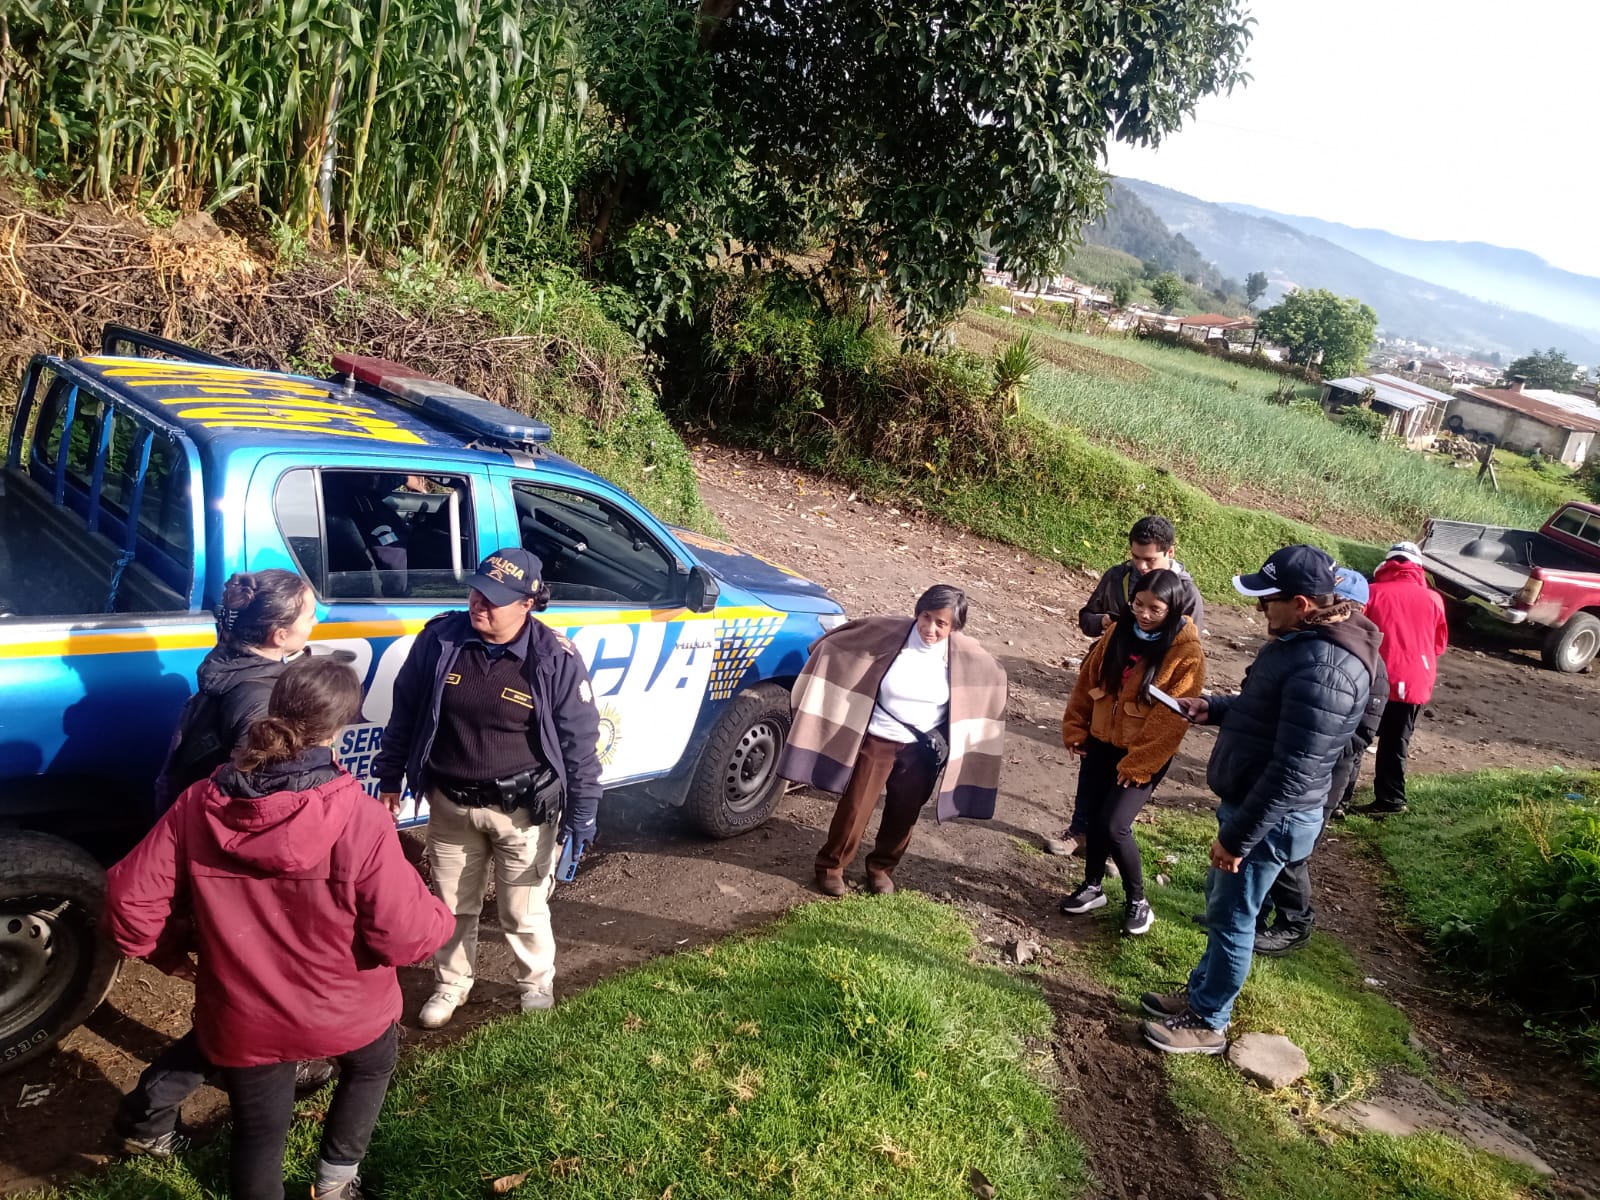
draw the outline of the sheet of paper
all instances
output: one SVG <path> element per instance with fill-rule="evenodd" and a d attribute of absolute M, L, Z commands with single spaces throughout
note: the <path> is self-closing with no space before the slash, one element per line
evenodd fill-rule
<path fill-rule="evenodd" d="M 1148 688 L 1148 694 L 1151 700 L 1161 704 L 1182 715 L 1186 715 L 1176 699 L 1153 685 Z"/>

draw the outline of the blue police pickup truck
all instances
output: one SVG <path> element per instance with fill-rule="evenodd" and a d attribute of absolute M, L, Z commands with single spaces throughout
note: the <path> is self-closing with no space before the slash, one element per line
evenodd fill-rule
<path fill-rule="evenodd" d="M 23 381 L 0 485 L 0 1071 L 37 1057 L 90 1013 L 110 987 L 116 960 L 94 937 L 106 860 L 127 847 L 152 821 L 151 786 L 201 659 L 214 643 L 213 610 L 230 573 L 278 566 L 297 570 L 315 587 L 320 621 L 310 652 L 345 652 L 365 681 L 365 709 L 335 747 L 344 765 L 375 791 L 370 768 L 390 711 L 392 684 L 418 630 L 436 613 L 464 605 L 475 564 L 494 548 L 519 543 L 541 556 L 553 601 L 541 618 L 574 643 L 588 664 L 601 717 L 600 753 L 607 787 L 651 781 L 711 836 L 728 837 L 763 823 L 783 792 L 774 768 L 789 728 L 788 690 L 815 638 L 845 619 L 823 587 L 722 542 L 665 525 L 620 489 L 549 450 L 549 426 L 387 361 L 340 355 L 330 380 L 248 369 L 157 337 L 113 326 L 96 357 L 33 359 Z M 398 539 L 405 555 L 381 552 Z"/>

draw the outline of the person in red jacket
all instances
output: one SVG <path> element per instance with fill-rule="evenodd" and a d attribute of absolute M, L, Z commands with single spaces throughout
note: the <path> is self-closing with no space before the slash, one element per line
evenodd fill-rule
<path fill-rule="evenodd" d="M 1373 802 L 1348 810 L 1377 818 L 1406 811 L 1405 774 L 1409 744 L 1419 712 L 1431 700 L 1440 659 L 1448 646 L 1448 630 L 1442 597 L 1429 587 L 1417 545 L 1404 541 L 1393 546 L 1373 577 L 1366 615 L 1382 631 L 1381 656 L 1389 678 L 1389 698 L 1378 728 Z"/>
<path fill-rule="evenodd" d="M 283 1154 L 292 1119 L 295 1063 L 325 1057 L 337 1059 L 341 1074 L 324 1124 L 312 1200 L 360 1200 L 358 1173 L 398 1056 L 395 1026 L 403 1005 L 395 968 L 427 957 L 448 939 L 456 920 L 405 858 L 390 814 L 335 763 L 330 746 L 360 708 L 360 682 L 350 667 L 329 658 L 309 658 L 287 667 L 273 688 L 268 707 L 230 763 L 186 790 L 139 845 L 109 872 L 105 927 L 122 952 L 196 983 L 195 1031 L 204 1054 L 224 1075 L 233 1115 L 231 1194 L 235 1200 L 283 1200 Z"/>

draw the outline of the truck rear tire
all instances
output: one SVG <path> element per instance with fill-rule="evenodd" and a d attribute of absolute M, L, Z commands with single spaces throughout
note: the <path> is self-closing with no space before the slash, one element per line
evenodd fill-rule
<path fill-rule="evenodd" d="M 121 959 L 109 942 L 96 935 L 105 892 L 105 873 L 96 861 L 76 846 L 53 836 L 26 832 L 0 833 L 0 1073 L 40 1058 L 89 1016 L 105 997 L 116 976 Z"/>
<path fill-rule="evenodd" d="M 772 814 L 784 790 L 784 782 L 776 773 L 777 762 L 790 734 L 791 714 L 788 691 L 769 683 L 739 692 L 722 715 L 707 739 L 685 796 L 685 808 L 696 827 L 713 838 L 724 839 L 745 833 L 763 824 Z"/>
<path fill-rule="evenodd" d="M 1600 648 L 1600 620 L 1588 613 L 1580 612 L 1571 617 L 1565 624 L 1552 630 L 1545 643 L 1542 655 L 1544 665 L 1564 673 L 1580 673 L 1591 664 Z"/>

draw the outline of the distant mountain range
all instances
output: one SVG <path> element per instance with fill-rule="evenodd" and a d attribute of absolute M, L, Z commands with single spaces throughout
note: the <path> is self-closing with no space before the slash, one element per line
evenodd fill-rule
<path fill-rule="evenodd" d="M 1271 284 L 1264 303 L 1272 303 L 1291 287 L 1325 288 L 1341 295 L 1358 297 L 1377 310 L 1382 331 L 1465 353 L 1498 352 L 1513 359 L 1537 348 L 1556 346 L 1578 362 L 1600 364 L 1600 333 L 1567 322 L 1584 320 L 1585 309 L 1573 309 L 1564 322 L 1496 303 L 1393 269 L 1330 239 L 1297 227 L 1290 218 L 1260 215 L 1237 206 L 1213 203 L 1142 181 L 1121 178 L 1116 183 L 1154 212 L 1173 234 L 1181 235 L 1226 275 L 1237 279 L 1257 270 L 1266 272 Z"/>
<path fill-rule="evenodd" d="M 1281 214 L 1243 204 L 1228 204 L 1234 210 L 1278 221 L 1340 246 L 1387 268 L 1483 299 L 1600 333 L 1600 279 L 1559 269 L 1531 252 L 1476 242 L 1430 241 L 1413 240 L 1376 229 L 1358 228 L 1310 217 Z"/>

